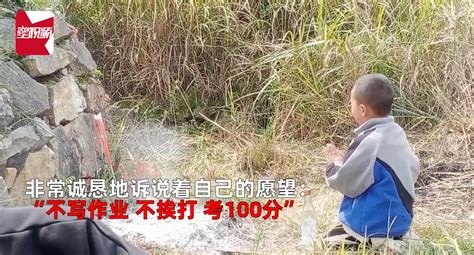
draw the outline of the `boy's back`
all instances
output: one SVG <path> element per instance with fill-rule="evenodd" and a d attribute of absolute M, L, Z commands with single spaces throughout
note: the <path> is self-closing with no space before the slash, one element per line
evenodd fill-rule
<path fill-rule="evenodd" d="M 394 90 L 388 79 L 384 76 L 379 74 L 369 74 L 361 77 L 357 80 L 351 92 L 351 113 L 358 126 L 355 130 L 356 135 L 343 157 L 332 156 L 333 162 L 326 168 L 326 180 L 329 186 L 343 193 L 344 197 L 340 207 L 339 218 L 343 226 L 332 231 L 330 235 L 340 233 L 349 235 L 350 239 L 362 242 L 366 237 L 375 238 L 382 237 L 399 238 L 409 231 L 413 217 L 414 185 L 419 173 L 419 161 L 410 147 L 405 133 L 390 114 L 394 96 Z"/>
<path fill-rule="evenodd" d="M 381 118 L 372 118 L 355 130 L 357 136 L 350 145 L 342 162 L 336 162 L 328 167 L 325 175 L 329 186 L 341 192 L 345 195 L 340 209 L 339 218 L 344 225 L 361 236 L 380 237 L 392 237 L 401 236 L 407 232 L 411 224 L 413 215 L 414 184 L 419 172 L 419 165 L 418 160 L 409 146 L 405 133 L 399 125 L 395 123 L 392 116 Z"/>

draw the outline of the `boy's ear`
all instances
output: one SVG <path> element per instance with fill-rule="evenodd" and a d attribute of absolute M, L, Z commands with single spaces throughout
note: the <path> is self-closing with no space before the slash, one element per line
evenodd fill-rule
<path fill-rule="evenodd" d="M 367 109 L 366 105 L 362 104 L 359 105 L 359 106 L 361 114 L 361 115 L 365 117 L 367 113 Z"/>

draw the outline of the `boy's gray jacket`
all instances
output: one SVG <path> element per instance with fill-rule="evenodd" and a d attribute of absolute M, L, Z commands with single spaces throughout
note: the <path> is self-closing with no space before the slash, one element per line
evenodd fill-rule
<path fill-rule="evenodd" d="M 360 234 L 365 235 L 369 232 L 377 232 L 371 234 L 378 235 L 381 230 L 374 225 L 371 229 L 370 214 L 382 214 L 389 215 L 400 220 L 405 220 L 404 224 L 409 225 L 413 216 L 414 184 L 419 174 L 419 161 L 410 147 L 403 129 L 395 123 L 392 115 L 387 117 L 370 119 L 354 131 L 357 135 L 351 143 L 342 161 L 330 164 L 326 171 L 326 180 L 328 185 L 344 194 L 346 201 L 342 202 L 339 218 L 348 225 L 359 230 Z M 403 235 L 404 228 L 393 233 Z M 367 220 L 363 219 L 361 223 L 359 218 L 367 216 Z M 387 226 L 387 216 L 381 222 L 385 221 Z M 392 232 L 385 230 L 386 234 Z M 374 209 L 378 212 L 370 212 Z"/>

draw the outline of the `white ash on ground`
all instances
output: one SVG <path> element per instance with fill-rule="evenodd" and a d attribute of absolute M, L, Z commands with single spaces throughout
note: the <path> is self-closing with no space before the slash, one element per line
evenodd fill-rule
<path fill-rule="evenodd" d="M 208 253 L 233 252 L 249 252 L 252 246 L 254 233 L 254 227 L 252 222 L 247 220 L 239 219 L 222 218 L 217 220 L 212 220 L 209 215 L 204 215 L 202 208 L 195 208 L 195 214 L 193 219 L 189 220 L 186 218 L 182 220 L 175 219 L 157 220 L 156 215 L 152 216 L 145 220 L 141 215 L 131 214 L 127 220 L 110 220 L 104 221 L 120 236 L 126 237 L 131 241 L 149 249 L 170 250 L 175 250 L 191 252 L 204 252 Z"/>

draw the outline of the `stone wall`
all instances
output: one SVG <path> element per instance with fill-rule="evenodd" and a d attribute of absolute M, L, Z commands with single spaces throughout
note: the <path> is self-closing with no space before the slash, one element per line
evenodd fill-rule
<path fill-rule="evenodd" d="M 0 205 L 26 205 L 32 203 L 25 194 L 26 181 L 36 178 L 45 181 L 54 178 L 64 179 L 73 176 L 77 177 L 94 176 L 104 167 L 103 155 L 94 126 L 94 114 L 101 113 L 106 109 L 109 100 L 97 78 L 97 66 L 85 44 L 78 39 L 76 30 L 67 23 L 61 14 L 55 12 L 55 48 L 52 56 L 30 56 L 22 58 L 14 54 L 15 11 L 0 5 L 0 98 Z"/>

